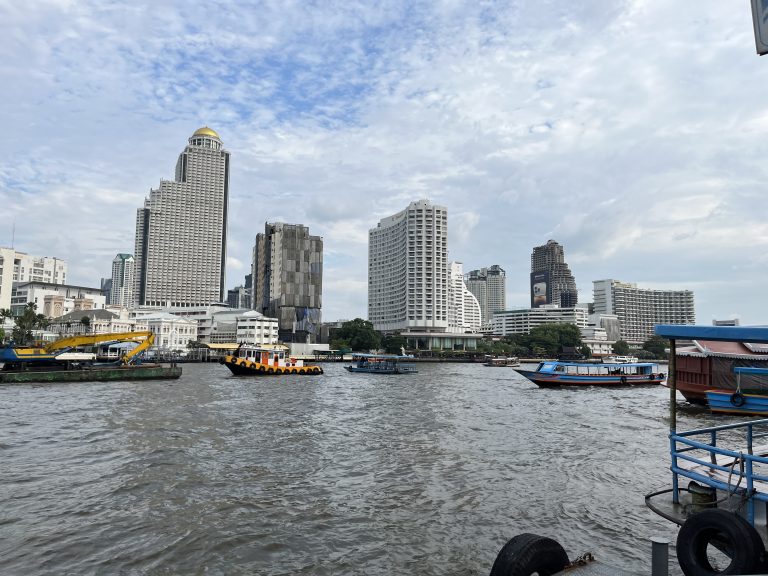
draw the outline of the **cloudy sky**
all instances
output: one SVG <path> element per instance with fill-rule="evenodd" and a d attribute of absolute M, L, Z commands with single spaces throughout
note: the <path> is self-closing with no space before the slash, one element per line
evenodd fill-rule
<path fill-rule="evenodd" d="M 592 280 L 613 278 L 643 287 L 694 290 L 698 324 L 738 316 L 744 324 L 768 323 L 768 202 L 764 138 L 768 138 L 768 59 L 756 56 L 749 0 L 430 1 L 345 1 L 179 2 L 34 0 L 24 3 L 0 0 L 0 245 L 68 260 L 71 283 L 97 287 L 117 252 L 133 252 L 135 216 L 150 188 L 169 178 L 190 134 L 205 124 L 217 130 L 232 156 L 227 288 L 244 282 L 254 238 L 268 220 L 304 224 L 324 239 L 324 321 L 367 316 L 367 230 L 421 197 L 449 208 L 449 259 L 463 262 L 465 271 L 498 263 L 507 271 L 507 307 L 527 306 L 531 248 L 553 238 L 563 245 L 583 302 L 592 301 Z"/>

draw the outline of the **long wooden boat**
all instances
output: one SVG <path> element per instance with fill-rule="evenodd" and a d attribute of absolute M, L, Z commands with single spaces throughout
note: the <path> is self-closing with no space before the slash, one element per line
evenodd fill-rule
<path fill-rule="evenodd" d="M 701 340 L 768 343 L 768 328 L 656 325 L 655 333 L 670 340 L 669 389 L 669 444 L 671 460 L 671 487 L 655 491 L 645 496 L 647 506 L 662 517 L 681 526 L 676 543 L 677 558 L 685 574 L 765 574 L 768 570 L 765 558 L 765 544 L 768 539 L 768 446 L 759 444 L 768 434 L 768 419 L 760 419 L 684 431 L 677 430 L 677 387 L 676 350 L 677 340 Z M 722 571 L 712 568 L 709 554 L 716 547 L 727 559 L 718 563 Z M 735 391 L 730 389 L 721 391 L 728 402 Z"/>
<path fill-rule="evenodd" d="M 490 367 L 515 367 L 520 366 L 520 360 L 516 357 L 495 357 L 487 356 L 484 365 Z"/>
<path fill-rule="evenodd" d="M 519 373 L 541 387 L 568 386 L 618 386 L 660 384 L 665 380 L 665 374 L 661 373 L 656 363 L 590 363 L 551 361 L 540 362 L 535 370 L 514 369 Z"/>
<path fill-rule="evenodd" d="M 353 364 L 344 367 L 350 372 L 357 373 L 390 374 L 410 374 L 417 373 L 416 365 L 408 360 L 413 360 L 413 356 L 403 355 L 390 355 L 364 354 L 354 354 L 352 359 Z"/>
<path fill-rule="evenodd" d="M 736 389 L 714 389 L 706 391 L 707 402 L 711 412 L 718 413 L 751 415 L 756 416 L 768 416 L 768 391 L 761 389 L 743 389 L 741 379 L 742 374 L 761 376 L 768 376 L 768 369 L 753 367 L 736 367 L 732 370 L 736 375 Z"/>
<path fill-rule="evenodd" d="M 269 348 L 243 344 L 237 349 L 233 355 L 228 355 L 220 359 L 220 363 L 226 365 L 235 376 L 265 376 L 288 375 L 317 375 L 324 373 L 320 366 L 306 363 L 302 360 L 286 356 L 285 350 L 281 348 Z"/>

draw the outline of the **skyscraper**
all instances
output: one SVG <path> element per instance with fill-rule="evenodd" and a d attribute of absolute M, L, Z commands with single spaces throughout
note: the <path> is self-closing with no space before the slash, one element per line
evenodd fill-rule
<path fill-rule="evenodd" d="M 323 245 L 322 237 L 311 236 L 307 227 L 299 224 L 267 223 L 263 234 L 257 234 L 253 252 L 252 279 L 253 308 L 268 317 L 278 318 L 278 338 L 284 342 L 313 343 L 317 341 L 321 322 Z"/>
<path fill-rule="evenodd" d="M 506 284 L 505 271 L 498 265 L 493 265 L 489 267 L 470 271 L 465 277 L 466 286 L 476 298 L 480 306 L 482 315 L 482 322 L 484 326 L 490 325 L 494 313 L 506 310 Z"/>
<path fill-rule="evenodd" d="M 545 245 L 534 247 L 531 259 L 531 307 L 535 308 L 545 304 L 554 304 L 564 308 L 570 308 L 575 307 L 578 301 L 578 293 L 574 277 L 565 261 L 563 247 L 554 240 L 549 240 Z"/>
<path fill-rule="evenodd" d="M 229 171 L 229 152 L 224 150 L 219 134 L 207 127 L 199 128 L 189 139 L 187 146 L 179 156 L 173 181 L 161 180 L 159 188 L 151 190 L 143 208 L 137 211 L 135 253 L 136 263 L 136 301 L 138 305 L 188 307 L 203 306 L 224 301 Z"/>
<path fill-rule="evenodd" d="M 447 209 L 442 206 L 432 205 L 427 199 L 412 203 L 404 210 L 381 220 L 377 226 L 369 231 L 368 312 L 368 318 L 377 330 L 388 332 L 408 330 L 445 331 L 448 326 L 448 284 L 449 280 L 447 254 Z"/>
<path fill-rule="evenodd" d="M 110 287 L 110 291 L 107 302 L 112 305 L 117 305 L 125 307 L 131 307 L 135 306 L 134 294 L 135 282 L 134 274 L 135 272 L 135 260 L 133 256 L 129 254 L 120 253 L 113 259 L 112 266 L 112 274 Z"/>

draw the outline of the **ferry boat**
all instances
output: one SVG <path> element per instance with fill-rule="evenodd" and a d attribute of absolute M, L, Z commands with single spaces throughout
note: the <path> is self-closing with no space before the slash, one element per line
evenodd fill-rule
<path fill-rule="evenodd" d="M 303 360 L 286 356 L 285 350 L 281 348 L 268 348 L 245 344 L 241 344 L 234 354 L 221 358 L 219 362 L 227 366 L 234 375 L 239 376 L 254 375 L 258 376 L 287 375 L 318 375 L 324 373 L 320 366 L 309 364 L 305 364 Z"/>
<path fill-rule="evenodd" d="M 520 360 L 516 357 L 495 357 L 487 356 L 483 366 L 494 367 L 515 367 L 520 366 Z"/>
<path fill-rule="evenodd" d="M 413 356 L 405 355 L 392 355 L 364 354 L 360 353 L 358 354 L 353 354 L 352 361 L 354 365 L 344 366 L 349 372 L 358 373 L 391 374 L 410 374 L 417 373 L 415 363 L 405 361 L 409 360 L 413 360 Z"/>
<path fill-rule="evenodd" d="M 654 363 L 592 363 L 578 362 L 544 361 L 539 364 L 535 370 L 514 369 L 519 373 L 541 387 L 549 387 L 566 385 L 571 386 L 611 386 L 661 384 L 665 379 L 665 375 L 659 371 L 658 364 Z"/>
<path fill-rule="evenodd" d="M 620 356 L 609 356 L 604 359 L 604 362 L 609 364 L 618 363 L 623 363 L 621 364 L 630 363 L 638 363 L 638 358 L 633 356 L 624 356 L 618 355 Z"/>
<path fill-rule="evenodd" d="M 768 538 L 768 446 L 759 444 L 768 434 L 768 419 L 759 419 L 683 431 L 677 430 L 677 396 L 676 341 L 701 339 L 719 341 L 768 343 L 768 327 L 745 327 L 656 325 L 655 334 L 670 339 L 669 389 L 669 440 L 671 463 L 671 487 L 645 495 L 646 505 L 654 512 L 666 519 L 680 525 L 676 546 L 678 561 L 685 574 L 747 574 L 766 573 L 765 544 Z M 715 551 L 722 556 L 719 568 L 712 564 L 710 552 Z"/>

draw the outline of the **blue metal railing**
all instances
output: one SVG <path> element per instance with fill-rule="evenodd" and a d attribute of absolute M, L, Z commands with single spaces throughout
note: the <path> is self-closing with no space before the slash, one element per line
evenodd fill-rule
<path fill-rule="evenodd" d="M 756 472 L 755 468 L 764 465 L 768 471 L 768 457 L 753 455 L 753 443 L 755 439 L 768 436 L 768 419 L 757 420 L 670 434 L 671 468 L 673 475 L 673 502 L 679 503 L 679 490 L 678 477 L 683 476 L 707 486 L 731 493 L 738 493 L 747 500 L 747 518 L 754 526 L 755 506 L 756 501 L 768 502 L 768 493 L 755 490 L 755 482 L 768 482 L 768 476 Z M 743 430 L 744 434 L 744 446 L 741 451 L 722 448 L 723 440 L 723 432 Z M 729 482 L 724 482 L 706 474 L 715 470 L 730 474 Z M 727 465 L 717 464 L 717 455 L 727 456 L 732 461 Z M 696 470 L 680 467 L 679 459 L 697 465 Z M 702 451 L 706 452 L 703 458 L 697 455 Z M 702 435 L 704 439 L 693 439 Z"/>

